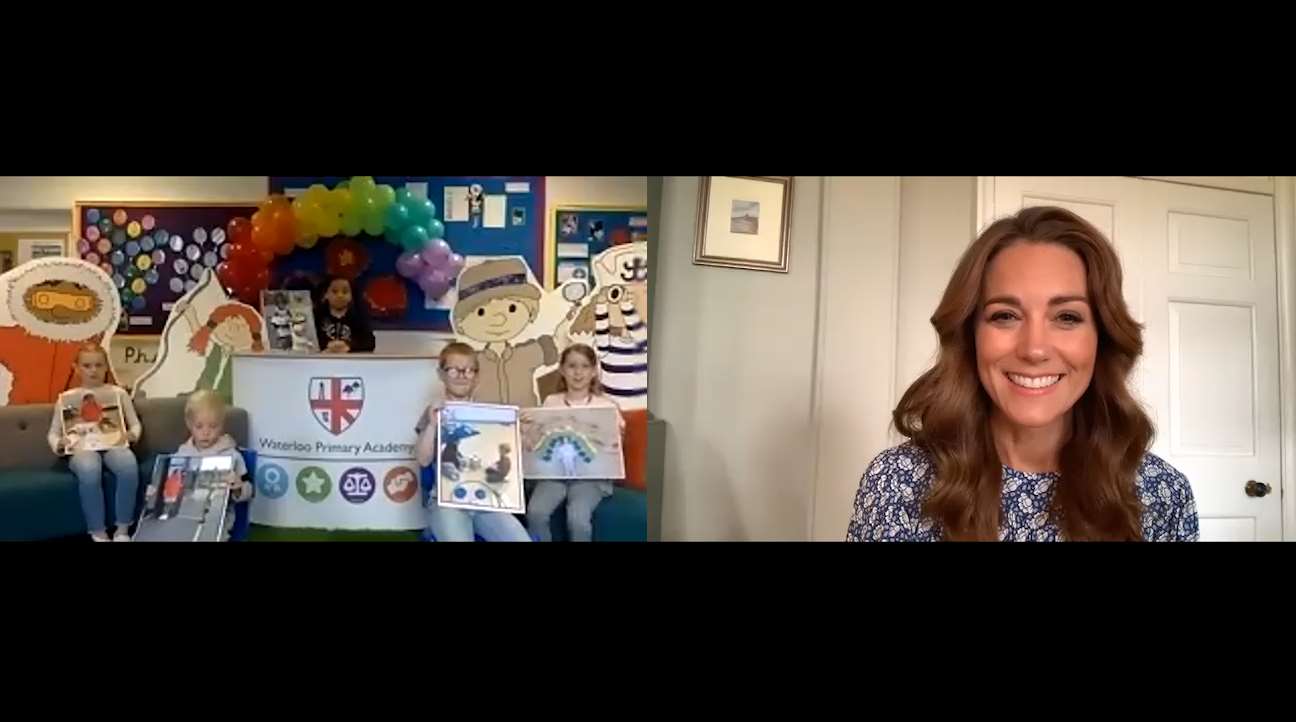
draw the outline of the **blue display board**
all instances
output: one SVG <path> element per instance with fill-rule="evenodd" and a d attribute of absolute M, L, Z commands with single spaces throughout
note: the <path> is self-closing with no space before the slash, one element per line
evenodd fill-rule
<path fill-rule="evenodd" d="M 468 176 L 454 177 L 422 176 L 374 176 L 376 183 L 390 185 L 398 189 L 412 183 L 427 183 L 427 196 L 437 207 L 437 216 L 446 225 L 445 239 L 456 253 L 466 256 L 489 255 L 519 255 L 526 259 L 537 279 L 542 281 L 547 260 L 544 251 L 544 176 Z M 423 291 L 413 282 L 402 278 L 409 299 L 408 310 L 403 319 L 374 319 L 374 328 L 386 330 L 409 329 L 449 331 L 449 311 L 425 308 Z M 462 198 L 457 206 L 470 206 L 468 220 L 447 220 L 446 189 L 467 189 L 475 184 L 481 185 L 484 196 L 504 196 L 503 228 L 487 227 L 488 220 L 480 204 L 469 204 Z M 396 245 L 363 233 L 354 238 L 370 252 L 370 266 L 357 280 L 357 292 L 361 291 L 368 279 L 385 275 L 396 275 L 395 262 L 402 250 Z M 274 283 L 297 273 L 325 275 L 325 251 L 329 239 L 323 239 L 312 249 L 300 249 L 274 262 Z M 269 182 L 270 194 L 282 193 L 320 183 L 332 188 L 350 177 L 344 176 L 305 177 L 271 176 Z"/>
<path fill-rule="evenodd" d="M 573 278 L 592 278 L 591 259 L 614 245 L 649 241 L 648 214 L 646 209 L 611 208 L 588 206 L 568 206 L 554 209 L 553 238 L 547 256 L 554 270 L 548 277 L 553 287 Z"/>

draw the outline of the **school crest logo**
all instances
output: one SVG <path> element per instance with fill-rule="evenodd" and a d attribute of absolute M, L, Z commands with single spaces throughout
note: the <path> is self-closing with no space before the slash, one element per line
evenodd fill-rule
<path fill-rule="evenodd" d="M 308 399 L 313 416 L 324 429 L 334 435 L 341 435 L 359 419 L 364 403 L 364 381 L 358 377 L 312 377 L 309 382 Z"/>

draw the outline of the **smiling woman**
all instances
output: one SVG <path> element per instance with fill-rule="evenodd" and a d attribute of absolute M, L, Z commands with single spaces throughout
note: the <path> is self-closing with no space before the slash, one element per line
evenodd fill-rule
<path fill-rule="evenodd" d="M 1036 207 L 993 223 L 964 253 L 931 320 L 941 340 L 938 362 L 909 388 L 892 414 L 897 430 L 911 441 L 876 456 L 860 482 L 848 540 L 1196 540 L 1198 523 L 1190 486 L 1181 473 L 1148 451 L 1155 429 L 1127 388 L 1127 378 L 1142 350 L 1142 329 L 1129 313 L 1122 295 L 1122 271 L 1112 245 L 1091 224 L 1061 208 Z"/>

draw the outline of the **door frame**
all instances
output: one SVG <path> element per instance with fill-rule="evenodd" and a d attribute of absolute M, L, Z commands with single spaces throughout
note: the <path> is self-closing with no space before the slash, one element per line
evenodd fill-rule
<path fill-rule="evenodd" d="M 1279 365 L 1279 410 L 1280 476 L 1278 483 L 1282 513 L 1282 538 L 1286 541 L 1296 541 L 1296 176 L 1278 176 L 1274 178 L 1275 246 L 1276 256 Z M 995 179 L 991 176 L 977 176 L 977 213 L 975 235 L 994 220 Z M 1219 189 L 1240 192 L 1237 188 L 1222 187 Z M 1173 182 L 1148 179 L 1152 182 Z"/>

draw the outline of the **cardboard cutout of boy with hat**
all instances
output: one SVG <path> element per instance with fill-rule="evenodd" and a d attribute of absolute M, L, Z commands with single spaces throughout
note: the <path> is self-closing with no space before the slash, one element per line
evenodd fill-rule
<path fill-rule="evenodd" d="M 558 348 L 554 335 L 543 335 L 516 345 L 509 343 L 535 321 L 540 309 L 541 288 L 529 281 L 527 264 L 520 257 L 487 261 L 463 270 L 458 281 L 458 300 L 451 314 L 455 333 L 487 345 L 478 353 L 478 385 L 473 398 L 479 402 L 512 405 L 524 408 L 539 406 L 534 376 L 537 369 L 558 363 Z"/>

